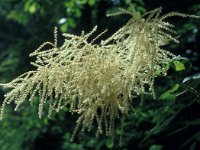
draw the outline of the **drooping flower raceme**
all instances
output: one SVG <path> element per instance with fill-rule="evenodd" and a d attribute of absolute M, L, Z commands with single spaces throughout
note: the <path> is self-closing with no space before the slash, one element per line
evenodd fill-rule
<path fill-rule="evenodd" d="M 161 48 L 163 45 L 167 45 L 170 41 L 179 42 L 175 36 L 176 32 L 172 29 L 173 25 L 165 21 L 166 18 L 174 16 L 189 17 L 200 18 L 199 16 L 187 15 L 175 12 L 160 16 L 161 8 L 159 8 L 146 13 L 142 16 L 137 15 L 136 11 L 130 12 L 122 8 L 118 14 L 128 14 L 133 17 L 119 30 L 106 40 L 102 40 L 99 45 L 93 43 L 96 38 L 91 42 L 87 39 L 96 31 L 96 27 L 88 34 L 83 33 L 79 36 L 68 34 L 63 34 L 65 41 L 62 46 L 57 47 L 57 30 L 55 30 L 55 43 L 47 42 L 41 45 L 37 50 L 30 54 L 31 57 L 36 57 L 36 61 L 31 63 L 37 68 L 35 71 L 26 72 L 9 83 L 1 84 L 4 88 L 11 88 L 10 92 L 6 94 L 1 111 L 1 118 L 3 117 L 5 106 L 13 101 L 16 105 L 15 110 L 26 100 L 33 101 L 35 96 L 39 96 L 39 101 L 38 114 L 41 119 L 45 106 L 48 106 L 48 116 L 50 117 L 53 111 L 57 112 L 64 107 L 69 107 L 71 114 L 75 113 L 79 115 L 72 139 L 82 125 L 82 130 L 91 130 L 96 123 L 97 127 L 97 133 L 109 135 L 113 136 L 114 130 L 114 125 L 115 119 L 123 115 L 127 115 L 131 109 L 131 103 L 134 98 L 142 94 L 149 94 L 154 96 L 153 86 L 155 77 L 159 74 L 166 75 L 168 64 L 175 59 L 181 59 L 166 50 Z M 46 45 L 50 45 L 52 49 L 43 50 Z"/>

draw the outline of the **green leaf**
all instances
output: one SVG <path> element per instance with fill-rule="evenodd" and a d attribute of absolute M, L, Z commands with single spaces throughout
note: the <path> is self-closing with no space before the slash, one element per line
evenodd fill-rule
<path fill-rule="evenodd" d="M 146 9 L 144 7 L 138 6 L 137 9 L 139 11 L 142 13 L 145 13 L 146 11 Z"/>
<path fill-rule="evenodd" d="M 75 9 L 75 13 L 77 18 L 80 18 L 82 14 L 81 10 L 79 9 Z"/>
<path fill-rule="evenodd" d="M 37 7 L 36 3 L 33 3 L 29 8 L 29 12 L 32 14 L 36 12 L 36 5 Z"/>
<path fill-rule="evenodd" d="M 88 4 L 91 6 L 93 6 L 95 4 L 95 0 L 88 0 Z"/>
<path fill-rule="evenodd" d="M 163 146 L 161 145 L 151 145 L 149 149 L 150 150 L 162 150 L 163 148 Z"/>
<path fill-rule="evenodd" d="M 185 23 L 183 26 L 184 29 L 190 31 L 196 28 L 196 26 L 192 23 Z"/>
<path fill-rule="evenodd" d="M 75 28 L 76 26 L 75 22 L 73 18 L 69 18 L 67 21 L 67 23 L 68 23 L 70 27 Z"/>
<path fill-rule="evenodd" d="M 61 25 L 60 28 L 61 32 L 64 32 L 62 33 L 67 32 L 68 28 L 68 24 L 66 23 L 65 23 Z"/>
<path fill-rule="evenodd" d="M 191 125 L 195 125 L 196 126 L 200 125 L 200 119 L 197 119 L 193 121 L 192 120 Z"/>
<path fill-rule="evenodd" d="M 87 3 L 87 0 L 77 0 L 75 1 L 77 5 L 83 5 Z"/>
<path fill-rule="evenodd" d="M 32 14 L 36 12 L 37 7 L 37 3 L 33 2 L 35 1 L 29 0 L 25 3 L 24 10 L 24 11 L 28 12 Z"/>
<path fill-rule="evenodd" d="M 159 101 L 160 99 L 165 100 L 169 100 L 174 101 L 176 97 L 176 96 L 168 92 L 167 92 L 163 94 L 159 97 Z"/>
<path fill-rule="evenodd" d="M 107 140 L 106 142 L 106 146 L 108 149 L 112 149 L 113 148 L 113 144 L 112 140 Z"/>
<path fill-rule="evenodd" d="M 11 12 L 7 15 L 7 19 L 16 21 L 16 22 L 25 26 L 29 20 L 28 21 L 29 18 L 27 17 L 29 17 L 27 13 L 22 12 L 18 12 L 14 10 L 10 11 Z"/>
<path fill-rule="evenodd" d="M 68 1 L 70 2 L 65 2 L 64 4 L 66 8 L 71 8 L 75 7 L 75 5 L 73 1 Z"/>
<path fill-rule="evenodd" d="M 176 85 L 171 88 L 171 89 L 160 95 L 159 99 L 157 100 L 169 100 L 174 101 L 176 97 L 176 94 L 173 93 L 175 92 L 179 89 L 180 85 L 178 84 L 176 84 Z"/>
<path fill-rule="evenodd" d="M 185 65 L 181 62 L 179 61 L 173 61 L 172 68 L 173 68 L 177 71 L 182 71 L 186 69 Z"/>

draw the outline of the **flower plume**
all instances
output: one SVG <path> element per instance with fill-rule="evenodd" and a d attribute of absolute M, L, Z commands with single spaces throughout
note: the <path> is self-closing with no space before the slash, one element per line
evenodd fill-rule
<path fill-rule="evenodd" d="M 190 15 L 174 12 L 160 16 L 161 8 L 156 9 L 148 12 L 141 16 L 134 11 L 129 11 L 122 9 L 117 13 L 109 15 L 112 16 L 126 14 L 132 17 L 126 24 L 110 37 L 106 40 L 102 40 L 100 44 L 93 44 L 95 40 L 101 36 L 101 34 L 95 38 L 90 42 L 88 40 L 97 29 L 97 26 L 89 33 L 85 34 L 83 31 L 80 36 L 64 33 L 65 41 L 62 46 L 58 47 L 57 40 L 57 28 L 54 32 L 54 43 L 46 42 L 40 46 L 37 50 L 30 54 L 31 57 L 36 57 L 36 61 L 30 63 L 36 67 L 36 70 L 27 72 L 21 75 L 9 83 L 0 85 L 6 88 L 11 88 L 10 92 L 6 94 L 1 110 L 1 118 L 3 118 L 4 110 L 6 105 L 12 102 L 16 104 L 15 111 L 25 101 L 33 101 L 35 96 L 39 97 L 38 115 L 41 119 L 46 104 L 48 107 L 48 116 L 50 117 L 52 112 L 58 112 L 64 107 L 69 107 L 70 112 L 78 114 L 77 125 L 72 136 L 72 140 L 80 127 L 84 130 L 92 130 L 96 123 L 98 135 L 104 133 L 113 136 L 115 120 L 123 115 L 128 115 L 131 110 L 131 104 L 135 97 L 144 94 L 150 94 L 155 98 L 153 87 L 155 78 L 159 75 L 166 75 L 168 64 L 175 59 L 180 59 L 180 56 L 176 56 L 161 47 L 167 45 L 171 41 L 179 43 L 175 30 L 173 30 L 174 26 L 166 21 L 166 18 L 175 16 L 186 17 L 200 18 L 199 16 Z M 47 44 L 52 47 L 46 50 L 44 49 Z"/>

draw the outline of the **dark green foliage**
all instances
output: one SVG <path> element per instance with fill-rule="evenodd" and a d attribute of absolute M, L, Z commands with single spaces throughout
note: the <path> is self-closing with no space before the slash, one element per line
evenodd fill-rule
<path fill-rule="evenodd" d="M 143 101 L 136 99 L 134 111 L 128 118 L 121 118 L 116 124 L 114 146 L 110 138 L 101 135 L 96 137 L 95 133 L 79 133 L 73 143 L 69 142 L 72 134 L 77 116 L 71 116 L 67 109 L 53 115 L 52 119 L 43 118 L 39 119 L 37 115 L 37 108 L 26 106 L 19 108 L 24 111 L 13 112 L 8 109 L 9 113 L 0 124 L 0 150 L 16 150 L 20 149 L 27 150 L 43 150 L 47 149 L 56 150 L 69 150 L 100 149 L 104 150 L 109 149 L 142 149 L 159 150 L 188 149 L 192 150 L 199 149 L 200 145 L 200 116 L 199 112 L 200 106 L 200 78 L 199 71 L 200 27 L 200 20 L 186 19 L 177 20 L 176 18 L 171 20 L 179 28 L 175 29 L 182 35 L 180 38 L 182 44 L 178 45 L 172 43 L 168 49 L 172 49 L 172 53 L 180 55 L 189 59 L 173 62 L 167 66 L 169 76 L 157 78 L 155 82 L 156 100 L 147 95 L 142 96 Z M 25 1 L 17 0 L 1 0 L 0 5 L 0 82 L 6 82 L 26 71 L 34 69 L 28 62 L 30 62 L 28 54 L 44 41 L 52 41 L 53 34 L 49 35 L 53 30 L 53 26 L 58 26 L 60 32 L 69 32 L 78 33 L 82 30 L 89 31 L 96 24 L 98 24 L 100 32 L 107 28 L 111 30 L 104 36 L 108 36 L 113 33 L 126 22 L 128 18 L 121 16 L 113 18 L 105 18 L 106 12 L 114 12 L 119 6 L 127 8 L 129 0 L 114 1 L 100 0 L 82 0 L 78 1 L 74 0 L 29 0 Z M 163 6 L 165 12 L 176 11 L 192 14 L 200 15 L 200 5 L 198 0 L 189 0 L 175 1 L 169 0 L 164 2 L 160 0 L 156 1 L 150 0 L 135 0 L 134 6 L 139 13 L 141 13 L 159 6 Z M 3 99 L 4 89 L 0 89 L 0 100 L 2 104 Z M 67 21 L 59 22 L 60 18 L 67 18 Z M 121 148 L 118 143 L 122 133 Z M 119 122 L 123 122 L 121 127 Z"/>

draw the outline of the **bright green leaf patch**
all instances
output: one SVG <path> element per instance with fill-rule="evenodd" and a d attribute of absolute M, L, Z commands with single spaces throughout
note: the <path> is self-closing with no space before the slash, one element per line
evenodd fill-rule
<path fill-rule="evenodd" d="M 171 87 L 173 88 L 169 90 L 162 94 L 159 98 L 159 100 L 169 100 L 174 101 L 176 97 L 176 96 L 175 92 L 179 89 L 180 85 L 178 84 L 177 84 L 173 87 Z"/>
<path fill-rule="evenodd" d="M 178 72 L 180 71 L 189 70 L 190 70 L 192 66 L 189 59 L 185 58 L 180 58 L 182 59 L 172 61 L 169 65 L 171 68 Z"/>
<path fill-rule="evenodd" d="M 93 6 L 95 4 L 95 0 L 89 0 L 88 2 L 90 6 Z"/>
<path fill-rule="evenodd" d="M 185 65 L 181 62 L 179 61 L 173 61 L 171 65 L 174 70 L 178 71 L 182 71 L 186 69 Z"/>
<path fill-rule="evenodd" d="M 60 28 L 61 32 L 66 32 L 68 29 L 68 25 L 69 24 L 65 23 L 61 25 Z"/>

